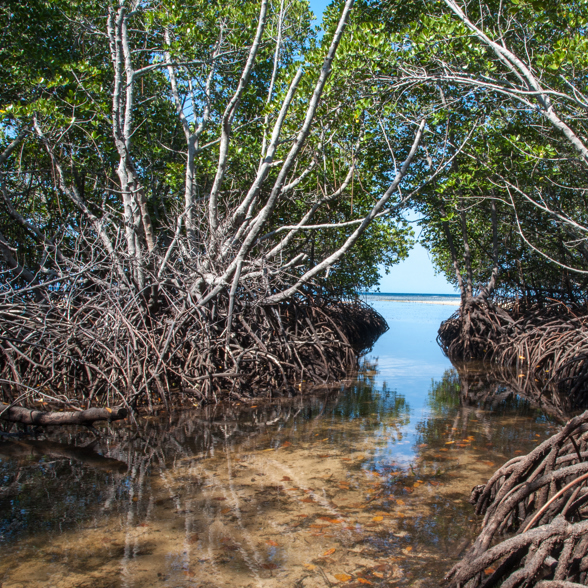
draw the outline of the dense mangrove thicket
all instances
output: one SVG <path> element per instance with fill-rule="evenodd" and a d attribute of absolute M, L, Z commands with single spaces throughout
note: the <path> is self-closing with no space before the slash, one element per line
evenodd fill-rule
<path fill-rule="evenodd" d="M 130 410 L 187 400 L 191 404 L 297 392 L 306 385 L 343 379 L 386 326 L 381 316 L 355 300 L 358 292 L 378 284 L 378 266 L 388 267 L 406 256 L 414 235 L 403 214 L 409 208 L 420 213 L 421 238 L 437 266 L 461 292 L 460 311 L 441 326 L 439 341 L 453 361 L 488 360 L 502 367 L 493 376 L 498 393 L 520 393 L 561 420 L 588 401 L 588 172 L 587 3 L 583 0 L 442 0 L 438 2 L 383 0 L 334 1 L 326 12 L 322 37 L 315 32 L 305 0 L 175 1 L 8 0 L 0 10 L 0 418 L 46 425 L 60 418 L 46 408 L 69 407 L 60 419 L 89 425 L 98 418 L 123 418 Z M 585 412 L 528 455 L 512 458 L 471 499 L 484 520 L 479 538 L 449 575 L 450 586 L 570 588 L 587 584 L 588 418 Z M 460 366 L 463 406 L 476 396 L 479 379 L 465 363 Z"/>
<path fill-rule="evenodd" d="M 358 355 L 387 327 L 380 316 L 355 300 L 358 291 L 376 283 L 378 263 L 391 264 L 407 255 L 412 232 L 399 215 L 403 198 L 400 187 L 415 158 L 426 125 L 422 117 L 394 125 L 397 145 L 382 158 L 387 126 L 358 111 L 366 80 L 348 81 L 349 68 L 333 68 L 337 55 L 350 53 L 344 42 L 353 0 L 332 9 L 322 42 L 316 40 L 306 2 L 253 1 L 217 4 L 208 2 L 106 3 L 41 0 L 28 6 L 9 2 L 0 8 L 3 25 L 2 144 L 0 186 L 0 385 L 2 400 L 18 405 L 41 401 L 52 405 L 137 407 L 189 397 L 195 403 L 267 393 L 291 393 L 304 385 L 342 379 L 356 365 Z"/>

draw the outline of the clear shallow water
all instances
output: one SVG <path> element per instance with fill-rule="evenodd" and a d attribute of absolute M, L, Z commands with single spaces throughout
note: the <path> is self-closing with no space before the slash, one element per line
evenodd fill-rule
<path fill-rule="evenodd" d="M 478 523 L 467 500 L 472 486 L 484 482 L 499 465 L 516 454 L 528 451 L 556 429 L 556 424 L 523 401 L 512 397 L 484 407 L 462 401 L 460 381 L 434 340 L 439 325 L 456 307 L 380 298 L 372 303 L 385 317 L 391 327 L 365 359 L 362 372 L 355 382 L 322 396 L 230 408 L 210 407 L 204 411 L 143 419 L 138 428 L 127 425 L 115 427 L 97 443 L 83 450 L 72 448 L 90 443 L 89 433 L 63 433 L 47 442 L 0 442 L 0 582 L 3 587 L 152 587 L 241 586 L 245 587 L 384 586 L 438 586 L 441 578 L 476 534 Z"/>

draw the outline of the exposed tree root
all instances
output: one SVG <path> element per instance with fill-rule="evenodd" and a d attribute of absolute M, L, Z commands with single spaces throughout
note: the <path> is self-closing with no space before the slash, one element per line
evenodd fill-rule
<path fill-rule="evenodd" d="M 486 485 L 474 487 L 470 500 L 477 514 L 484 515 L 482 530 L 471 549 L 447 576 L 451 587 L 457 588 L 539 586 L 550 588 L 588 585 L 588 507 L 588 411 L 572 419 L 556 434 L 525 456 L 516 457 L 497 470 Z M 510 537 L 496 543 L 504 535 Z"/>
<path fill-rule="evenodd" d="M 474 297 L 440 327 L 438 341 L 451 360 L 485 359 L 504 366 L 513 366 L 521 378 L 538 382 L 541 389 L 552 385 L 567 393 L 571 408 L 584 407 L 588 401 L 588 307 L 554 302 L 544 306 L 525 307 L 517 303 L 500 305 Z"/>
<path fill-rule="evenodd" d="M 370 346 L 387 327 L 383 317 L 360 301 L 298 299 L 277 305 L 262 305 L 241 295 L 230 307 L 228 296 L 215 299 L 208 307 L 167 304 L 161 312 L 147 314 L 141 301 L 112 299 L 107 293 L 100 296 L 80 296 L 66 305 L 7 303 L 0 306 L 0 397 L 6 402 L 32 406 L 34 402 L 47 401 L 78 407 L 123 405 L 130 408 L 173 402 L 179 395 L 204 404 L 226 397 L 240 398 L 264 394 L 294 394 L 307 383 L 318 384 L 341 379 L 356 367 L 359 354 Z"/>

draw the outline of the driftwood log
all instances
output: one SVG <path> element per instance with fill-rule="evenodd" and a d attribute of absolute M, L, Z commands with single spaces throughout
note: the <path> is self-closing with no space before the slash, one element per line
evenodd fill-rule
<path fill-rule="evenodd" d="M 78 425 L 89 426 L 98 421 L 113 421 L 125 419 L 129 413 L 125 407 L 105 408 L 91 408 L 86 410 L 62 412 L 48 412 L 0 403 L 0 419 L 11 422 L 34 426 Z"/>
<path fill-rule="evenodd" d="M 476 514 L 484 516 L 481 532 L 467 554 L 447 575 L 451 588 L 488 588 L 495 586 L 514 588 L 521 586 L 540 586 L 544 588 L 588 586 L 588 444 L 588 411 L 570 420 L 562 429 L 527 455 L 515 457 L 495 472 L 487 484 L 474 487 L 470 500 L 475 506 Z"/>

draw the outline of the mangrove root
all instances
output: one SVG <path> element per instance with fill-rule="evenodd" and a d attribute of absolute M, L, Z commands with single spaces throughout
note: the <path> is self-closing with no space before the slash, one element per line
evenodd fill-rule
<path fill-rule="evenodd" d="M 487 484 L 474 487 L 470 500 L 475 506 L 476 513 L 484 516 L 481 532 L 467 554 L 447 575 L 451 588 L 471 588 L 497 586 L 510 587 L 539 585 L 545 588 L 568 587 L 588 582 L 588 491 L 588 411 L 570 420 L 560 431 L 527 455 L 515 457 L 496 471 Z M 505 534 L 510 537 L 497 543 Z"/>
<path fill-rule="evenodd" d="M 452 361 L 476 359 L 486 360 L 502 366 L 509 366 L 517 371 L 517 377 L 538 382 L 540 388 L 552 387 L 568 394 L 570 408 L 584 408 L 588 402 L 588 309 L 585 305 L 569 304 L 554 302 L 544 305 L 525 306 L 521 303 L 498 304 L 479 298 L 473 298 L 468 301 L 451 317 L 440 326 L 438 337 L 438 342 Z"/>

